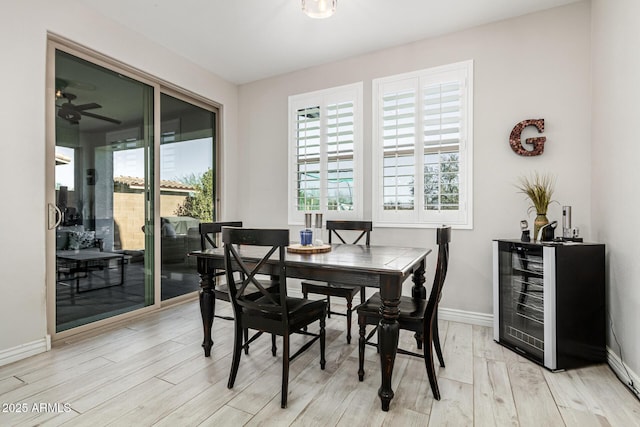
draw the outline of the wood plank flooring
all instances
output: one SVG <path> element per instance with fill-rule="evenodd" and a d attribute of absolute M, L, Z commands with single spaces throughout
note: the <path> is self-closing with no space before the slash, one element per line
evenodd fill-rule
<path fill-rule="evenodd" d="M 191 301 L 80 337 L 74 337 L 55 345 L 53 350 L 0 368 L 0 425 L 5 426 L 243 426 L 447 426 L 640 426 L 640 403 L 615 376 L 606 364 L 565 372 L 551 373 L 493 342 L 490 328 L 443 321 L 440 329 L 446 368 L 439 368 L 438 375 L 442 401 L 433 401 L 423 361 L 409 356 L 397 355 L 393 379 L 394 399 L 389 412 L 381 412 L 377 392 L 380 380 L 378 355 L 372 347 L 366 348 L 365 381 L 358 382 L 357 336 L 351 345 L 346 344 L 344 318 L 335 316 L 327 321 L 326 371 L 320 370 L 317 344 L 291 363 L 288 408 L 280 409 L 281 351 L 275 359 L 270 352 L 270 339 L 267 335 L 252 344 L 249 356 L 243 356 L 235 386 L 231 391 L 226 387 L 230 364 L 232 322 L 216 319 L 214 323 L 214 344 L 210 358 L 203 357 L 200 314 L 197 301 Z M 410 333 L 401 333 L 401 345 L 406 348 L 416 345 Z M 230 314 L 229 304 L 218 302 L 219 313 Z M 294 337 L 292 348 L 304 341 L 305 337 Z M 355 318 L 353 330 L 358 331 Z"/>

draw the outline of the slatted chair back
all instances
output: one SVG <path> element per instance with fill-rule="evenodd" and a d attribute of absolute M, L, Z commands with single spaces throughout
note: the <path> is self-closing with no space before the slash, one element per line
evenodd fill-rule
<path fill-rule="evenodd" d="M 347 242 L 343 236 L 338 231 L 359 231 L 361 232 L 351 244 L 358 244 L 363 237 L 365 238 L 364 244 L 369 247 L 370 243 L 370 236 L 372 229 L 372 221 L 342 221 L 328 220 L 326 223 L 326 227 L 329 232 L 328 241 L 330 245 L 333 241 L 332 236 L 334 234 L 341 243 L 346 244 Z"/>
<path fill-rule="evenodd" d="M 212 222 L 200 223 L 199 227 L 201 250 L 205 250 L 211 248 L 217 248 L 216 238 L 218 234 L 222 232 L 222 227 L 243 227 L 243 223 L 240 221 L 228 221 L 226 222 Z"/>
<path fill-rule="evenodd" d="M 224 244 L 225 267 L 231 300 L 237 317 L 243 312 L 270 313 L 282 320 L 286 327 L 289 318 L 282 313 L 287 313 L 287 293 L 285 263 L 285 256 L 286 248 L 289 244 L 289 230 L 260 229 L 224 228 L 222 232 L 222 240 Z M 269 272 L 273 279 L 279 281 L 279 293 L 270 292 L 261 281 L 256 278 L 260 271 L 274 254 L 277 254 L 277 264 L 275 269 L 272 268 Z M 241 249 L 249 246 L 264 247 L 258 260 L 253 259 L 249 261 L 242 257 Z M 233 272 L 240 272 L 242 280 L 238 281 L 233 280 Z M 259 295 L 255 292 L 257 287 Z"/>
<path fill-rule="evenodd" d="M 438 256 L 435 271 L 434 280 L 429 298 L 425 310 L 423 330 L 428 331 L 432 330 L 432 323 L 435 319 L 437 314 L 437 307 L 442 295 L 442 291 L 445 280 L 447 274 L 449 258 L 449 244 L 451 240 L 451 226 L 444 226 L 437 229 L 436 235 L 436 239 L 438 247 Z"/>

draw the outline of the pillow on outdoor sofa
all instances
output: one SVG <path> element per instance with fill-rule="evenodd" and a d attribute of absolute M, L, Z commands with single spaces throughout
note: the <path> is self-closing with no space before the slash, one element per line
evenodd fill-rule
<path fill-rule="evenodd" d="M 72 231 L 80 232 L 84 231 L 84 225 L 75 225 L 73 226 L 60 226 L 56 228 L 56 250 L 66 250 L 70 248 L 68 248 L 69 240 L 69 233 Z"/>
<path fill-rule="evenodd" d="M 70 231 L 68 238 L 68 249 L 76 250 L 81 249 L 90 248 L 95 246 L 95 231 L 84 231 L 80 232 L 76 231 Z"/>

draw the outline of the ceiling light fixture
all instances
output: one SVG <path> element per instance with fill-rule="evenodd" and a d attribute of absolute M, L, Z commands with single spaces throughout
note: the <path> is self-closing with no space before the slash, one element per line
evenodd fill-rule
<path fill-rule="evenodd" d="M 331 16 L 335 13 L 337 5 L 337 0 L 302 0 L 302 9 L 305 14 L 310 17 L 319 19 L 323 18 L 327 18 Z"/>

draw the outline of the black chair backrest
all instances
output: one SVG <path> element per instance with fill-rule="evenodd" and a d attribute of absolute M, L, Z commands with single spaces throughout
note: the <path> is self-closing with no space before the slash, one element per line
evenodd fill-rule
<path fill-rule="evenodd" d="M 204 250 L 208 248 L 217 248 L 216 239 L 217 234 L 221 233 L 223 227 L 243 227 L 243 223 L 240 221 L 233 221 L 231 222 L 214 222 L 200 223 L 199 227 L 201 250 Z"/>
<path fill-rule="evenodd" d="M 436 241 L 438 245 L 438 255 L 433 285 L 429 299 L 425 309 L 424 323 L 425 331 L 428 329 L 432 319 L 436 312 L 438 304 L 442 294 L 442 290 L 447 273 L 449 258 L 449 244 L 451 240 L 451 226 L 444 226 L 437 229 L 436 236 Z"/>
<path fill-rule="evenodd" d="M 286 247 L 289 243 L 289 230 L 229 228 L 224 228 L 222 232 L 222 240 L 224 244 L 225 267 L 229 292 L 236 316 L 243 310 L 253 310 L 264 313 L 287 313 L 286 296 L 286 281 L 285 258 Z M 269 272 L 272 278 L 279 281 L 279 295 L 268 291 L 255 276 L 260 273 L 261 269 L 276 251 L 278 253 L 277 268 Z M 247 246 L 263 247 L 258 260 L 247 261 L 239 252 Z M 233 280 L 233 272 L 241 272 L 242 281 Z M 255 296 L 257 288 L 262 295 Z M 288 317 L 283 315 L 282 318 L 285 323 Z M 254 287 L 249 287 L 251 283 Z"/>
<path fill-rule="evenodd" d="M 358 244 L 362 237 L 365 236 L 365 245 L 370 246 L 370 234 L 372 230 L 372 221 L 342 221 L 328 220 L 326 223 L 326 227 L 329 232 L 328 242 L 332 244 L 332 233 L 343 243 L 347 243 L 344 239 L 337 231 L 359 231 L 361 232 L 352 244 Z"/>

